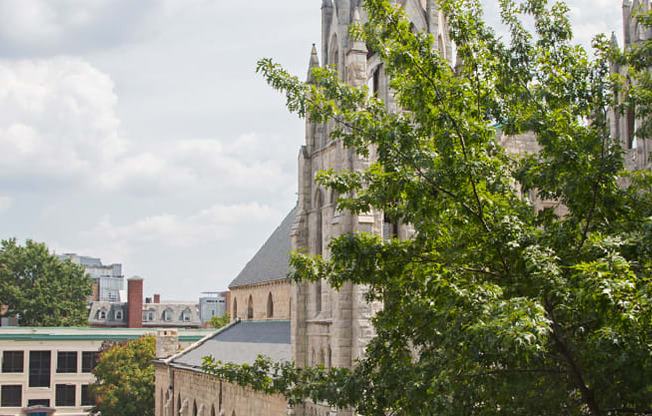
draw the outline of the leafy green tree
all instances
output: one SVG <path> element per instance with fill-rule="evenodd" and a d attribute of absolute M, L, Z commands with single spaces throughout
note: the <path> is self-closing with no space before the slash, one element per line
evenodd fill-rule
<path fill-rule="evenodd" d="M 415 226 L 413 239 L 388 241 L 366 234 L 345 235 L 330 242 L 330 259 L 297 254 L 292 258 L 292 280 L 327 279 L 336 289 L 346 281 L 369 286 L 369 299 L 385 305 L 373 321 L 377 334 L 354 369 L 297 368 L 260 358 L 254 365 L 240 366 L 205 360 L 205 369 L 220 377 L 264 392 L 285 394 L 293 405 L 307 398 L 342 408 L 353 407 L 362 415 L 640 415 L 652 413 L 652 182 L 647 171 L 625 178 L 621 139 L 610 134 L 609 110 L 625 111 L 634 100 L 644 109 L 651 104 L 649 82 L 625 83 L 609 72 L 610 59 L 635 62 L 634 52 L 617 53 L 602 35 L 595 38 L 593 59 L 580 47 L 573 45 L 567 5 L 539 0 L 499 0 L 502 20 L 511 35 L 506 44 L 483 21 L 479 0 L 440 0 L 462 63 L 455 70 L 437 54 L 431 34 L 414 33 L 402 10 L 386 0 L 365 0 L 369 23 L 352 29 L 383 62 L 396 100 L 406 112 L 390 113 L 379 99 L 342 83 L 333 69 L 316 69 L 308 86 L 268 59 L 259 62 L 259 68 L 272 86 L 285 92 L 289 109 L 316 122 L 330 121 L 337 126 L 332 137 L 365 156 L 372 148 L 378 159 L 365 171 L 323 172 L 318 180 L 341 196 L 338 207 L 357 213 L 382 211 L 393 220 Z M 498 144 L 498 127 L 507 135 L 533 132 L 541 151 L 513 159 Z M 563 203 L 564 213 L 537 208 L 523 196 L 530 192 Z M 651 45 L 635 52 L 649 60 Z M 650 72 L 638 67 L 638 79 L 645 81 Z M 533 22 L 534 32 L 528 32 L 522 19 Z"/>
<path fill-rule="evenodd" d="M 27 240 L 24 246 L 18 245 L 15 239 L 2 240 L 0 251 L 0 303 L 7 306 L 7 315 L 20 315 L 20 326 L 88 326 L 87 308 L 88 298 L 92 292 L 92 282 L 82 266 L 60 261 L 50 252 L 45 244 Z"/>
<path fill-rule="evenodd" d="M 213 328 L 219 329 L 229 324 L 230 322 L 230 315 L 226 312 L 225 315 L 221 317 L 213 316 L 209 321 L 209 325 Z"/>
<path fill-rule="evenodd" d="M 104 416 L 153 416 L 155 405 L 155 371 L 152 362 L 155 358 L 156 346 L 155 336 L 148 335 L 124 344 L 116 345 L 101 354 L 93 373 L 96 378 L 96 382 L 90 386 L 90 392 L 96 404 L 92 411 L 93 414 L 100 414 Z"/>

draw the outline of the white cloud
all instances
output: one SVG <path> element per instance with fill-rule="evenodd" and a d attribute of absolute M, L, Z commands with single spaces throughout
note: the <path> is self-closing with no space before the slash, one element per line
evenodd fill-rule
<path fill-rule="evenodd" d="M 7 211 L 8 210 L 13 206 L 14 202 L 14 198 L 7 196 L 0 196 L 0 214 Z"/>
<path fill-rule="evenodd" d="M 99 179 L 101 185 L 106 189 L 145 192 L 171 192 L 176 190 L 215 191 L 249 192 L 253 190 L 266 191 L 273 191 L 294 181 L 294 166 L 284 166 L 285 159 L 273 142 L 273 138 L 268 138 L 267 143 L 255 135 L 246 135 L 225 146 L 218 139 L 200 139 L 178 140 L 162 144 L 147 152 L 122 158 L 111 168 L 103 171 Z"/>
<path fill-rule="evenodd" d="M 212 242 L 228 240 L 237 230 L 241 225 L 263 224 L 271 219 L 279 217 L 279 212 L 269 206 L 260 204 L 255 203 L 225 205 L 217 204 L 188 216 L 182 216 L 174 214 L 159 214 L 146 217 L 127 224 L 115 225 L 108 216 L 104 216 L 94 229 L 82 233 L 87 238 L 101 237 L 102 244 L 110 246 L 114 245 L 132 249 L 138 246 L 154 244 L 170 247 L 187 247 Z"/>
<path fill-rule="evenodd" d="M 129 0 L 58 0 L 54 2 L 47 0 L 1 0 L 0 5 L 0 46 L 6 55 L 19 56 L 50 55 L 77 53 L 84 51 L 115 46 L 137 37 L 144 31 L 149 17 L 160 12 L 161 5 L 155 0 L 140 0 L 136 2 Z M 119 24 L 119 31 L 114 26 Z"/>
<path fill-rule="evenodd" d="M 117 98 L 113 91 L 113 83 L 110 77 L 80 59 L 62 57 L 49 60 L 0 61 L 0 163 L 0 177 L 41 176 L 45 178 L 77 177 L 84 178 L 94 171 L 112 164 L 116 157 L 124 151 L 125 142 L 120 133 L 120 123 L 115 114 Z"/>

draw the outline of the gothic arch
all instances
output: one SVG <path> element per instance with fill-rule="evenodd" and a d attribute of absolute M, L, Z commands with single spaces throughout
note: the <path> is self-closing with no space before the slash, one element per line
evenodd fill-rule
<path fill-rule="evenodd" d="M 253 319 L 254 315 L 254 307 L 253 298 L 251 294 L 249 297 L 247 308 L 247 311 L 246 318 L 250 320 Z"/>
<path fill-rule="evenodd" d="M 216 416 L 215 410 L 215 406 L 213 405 L 211 405 L 211 416 Z"/>
<path fill-rule="evenodd" d="M 233 304 L 233 319 L 237 318 L 237 311 L 238 313 L 237 306 L 237 298 L 234 297 Z"/>
<path fill-rule="evenodd" d="M 177 416 L 181 416 L 182 404 L 180 393 L 178 394 L 177 403 Z"/>
<path fill-rule="evenodd" d="M 272 318 L 274 315 L 274 305 L 273 298 L 271 292 L 269 292 L 267 302 L 267 318 Z"/>
<path fill-rule="evenodd" d="M 165 414 L 164 406 L 165 406 L 164 396 L 163 389 L 160 389 L 160 395 L 159 404 L 160 414 L 163 415 Z"/>
<path fill-rule="evenodd" d="M 198 410 L 196 400 L 195 400 L 193 404 L 193 416 L 198 416 Z"/>

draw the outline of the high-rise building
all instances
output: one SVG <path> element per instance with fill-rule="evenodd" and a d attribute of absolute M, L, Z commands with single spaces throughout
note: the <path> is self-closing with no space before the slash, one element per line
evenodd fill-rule
<path fill-rule="evenodd" d="M 84 256 L 80 256 L 74 253 L 66 253 L 57 256 L 61 261 L 70 260 L 72 263 L 82 265 L 90 276 L 95 282 L 94 292 L 92 300 L 108 302 L 114 302 L 125 301 L 122 299 L 124 292 L 124 276 L 122 272 L 122 264 L 116 263 L 108 265 L 103 265 L 101 259 Z"/>

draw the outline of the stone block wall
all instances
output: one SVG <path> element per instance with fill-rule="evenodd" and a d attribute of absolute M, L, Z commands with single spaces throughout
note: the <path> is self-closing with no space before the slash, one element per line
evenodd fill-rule
<path fill-rule="evenodd" d="M 232 416 L 246 415 L 267 416 L 286 415 L 287 403 L 284 397 L 279 395 L 271 396 L 260 393 L 228 383 L 202 372 L 168 367 L 159 364 L 156 368 L 156 405 L 155 416 L 217 416 L 221 415 Z"/>
<path fill-rule="evenodd" d="M 229 312 L 233 321 L 237 316 L 243 320 L 248 319 L 247 314 L 248 303 L 250 296 L 253 302 L 253 320 L 278 319 L 290 319 L 290 305 L 291 293 L 290 284 L 287 279 L 257 284 L 231 288 L 231 309 Z M 273 315 L 269 317 L 267 308 L 269 296 L 271 294 L 273 302 Z"/>

